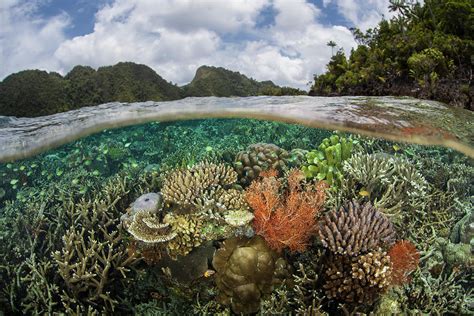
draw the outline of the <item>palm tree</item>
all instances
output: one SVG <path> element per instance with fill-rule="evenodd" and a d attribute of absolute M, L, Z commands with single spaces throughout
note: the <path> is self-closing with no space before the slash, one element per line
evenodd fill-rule
<path fill-rule="evenodd" d="M 332 51 L 334 51 L 334 47 L 338 46 L 337 45 L 334 41 L 330 40 L 326 45 L 330 47 L 331 47 L 332 55 L 333 56 L 334 56 L 334 52 Z"/>
<path fill-rule="evenodd" d="M 389 4 L 388 9 L 389 7 L 390 12 L 396 12 L 398 11 L 402 17 L 407 17 L 409 7 L 406 2 L 405 0 L 389 0 Z"/>

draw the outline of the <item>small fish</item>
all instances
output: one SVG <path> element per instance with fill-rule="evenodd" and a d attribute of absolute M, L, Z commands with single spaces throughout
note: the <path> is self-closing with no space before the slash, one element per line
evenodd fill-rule
<path fill-rule="evenodd" d="M 401 148 L 397 145 L 396 144 L 392 146 L 395 151 L 399 151 Z"/>
<path fill-rule="evenodd" d="M 363 188 L 359 191 L 359 195 L 360 195 L 364 197 L 370 196 L 370 192 L 368 191 L 364 188 Z"/>
<path fill-rule="evenodd" d="M 206 278 L 208 278 L 215 274 L 216 271 L 209 269 L 205 271 L 203 275 Z"/>

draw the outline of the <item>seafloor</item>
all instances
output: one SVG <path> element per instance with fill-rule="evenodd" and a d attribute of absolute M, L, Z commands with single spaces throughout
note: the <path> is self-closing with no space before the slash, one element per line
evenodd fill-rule
<path fill-rule="evenodd" d="M 228 315 L 234 313 L 284 315 L 295 314 L 306 315 L 367 313 L 386 314 L 474 314 L 473 279 L 474 217 L 473 213 L 474 167 L 472 160 L 450 149 L 405 144 L 273 122 L 231 119 L 157 123 L 105 131 L 26 160 L 0 165 L 0 314 L 45 314 Z"/>

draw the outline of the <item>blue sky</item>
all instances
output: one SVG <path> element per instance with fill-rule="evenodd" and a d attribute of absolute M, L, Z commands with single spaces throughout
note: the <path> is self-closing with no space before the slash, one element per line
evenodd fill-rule
<path fill-rule="evenodd" d="M 331 55 L 331 49 L 325 45 L 331 39 L 347 52 L 356 45 L 348 29 L 354 25 L 364 29 L 375 26 L 383 15 L 388 16 L 388 0 L 176 0 L 1 0 L 0 5 L 0 79 L 14 72 L 26 69 L 42 69 L 66 74 L 76 64 L 97 67 L 114 64 L 120 61 L 132 61 L 149 65 L 164 78 L 181 85 L 191 80 L 197 67 L 203 64 L 222 66 L 245 74 L 259 80 L 272 80 L 278 84 L 306 88 L 314 73 L 321 73 Z"/>

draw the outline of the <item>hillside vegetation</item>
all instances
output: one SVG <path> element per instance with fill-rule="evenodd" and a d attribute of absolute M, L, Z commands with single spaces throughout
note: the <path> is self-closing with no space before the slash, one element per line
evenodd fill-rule
<path fill-rule="evenodd" d="M 276 85 L 271 81 L 264 81 L 260 82 L 241 74 L 237 72 L 230 71 L 221 67 L 202 66 L 197 69 L 195 77 L 190 84 L 184 86 L 183 89 L 186 96 L 216 96 L 220 97 L 237 96 L 262 95 L 290 95 L 307 94 L 304 91 L 287 87 L 280 87 Z"/>
<path fill-rule="evenodd" d="M 341 49 L 333 56 L 327 66 L 327 73 L 314 76 L 314 82 L 309 95 L 405 95 L 438 100 L 455 106 L 473 109 L 474 88 L 472 84 L 473 74 L 472 68 L 474 61 L 474 2 L 470 0 L 425 0 L 423 4 L 399 0 L 391 0 L 389 8 L 398 14 L 390 20 L 382 20 L 375 29 L 368 29 L 365 33 L 356 28 L 351 29 L 359 46 L 351 52 L 348 59 Z"/>
<path fill-rule="evenodd" d="M 194 79 L 189 85 L 182 87 L 169 83 L 148 66 L 129 62 L 122 62 L 112 66 L 101 67 L 97 70 L 86 66 L 76 66 L 64 77 L 57 73 L 37 70 L 26 70 L 8 76 L 0 84 L 0 115 L 24 117 L 31 117 L 47 115 L 79 108 L 86 106 L 91 106 L 113 101 L 128 102 L 176 100 L 188 96 L 219 96 L 224 97 L 235 96 L 305 94 L 306 92 L 296 89 L 278 87 L 270 81 L 260 82 L 249 78 L 239 73 L 220 68 L 203 66 L 199 68 Z"/>

